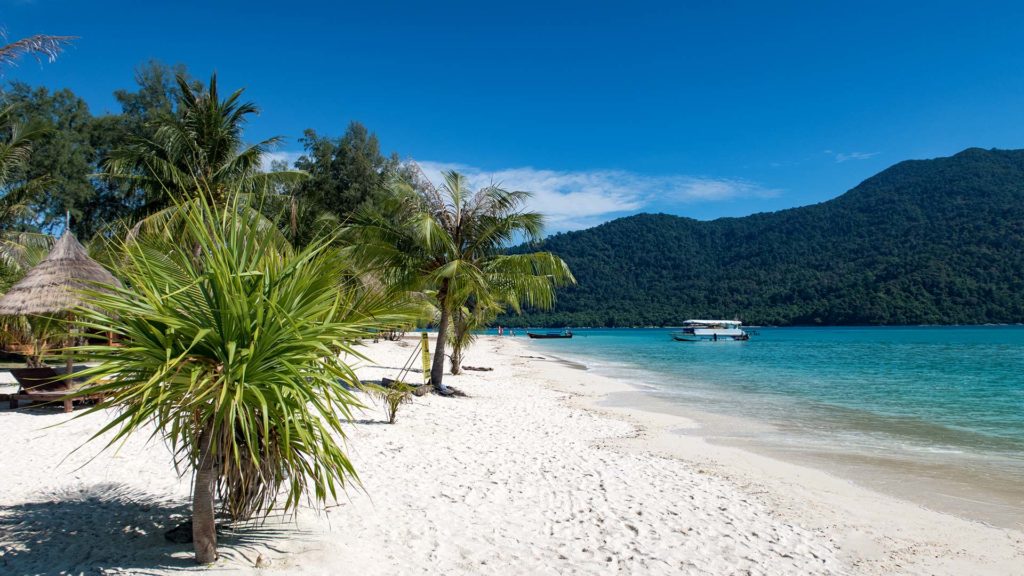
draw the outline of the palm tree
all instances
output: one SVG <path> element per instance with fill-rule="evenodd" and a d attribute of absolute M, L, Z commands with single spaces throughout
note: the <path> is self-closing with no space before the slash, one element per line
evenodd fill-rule
<path fill-rule="evenodd" d="M 262 163 L 266 153 L 281 141 L 281 137 L 273 137 L 247 147 L 242 140 L 242 130 L 249 116 L 260 112 L 253 103 L 241 101 L 242 88 L 221 101 L 215 73 L 206 90 L 193 86 L 182 74 L 176 77 L 181 96 L 177 111 L 163 113 L 152 123 L 150 135 L 136 135 L 130 144 L 113 152 L 104 163 L 106 174 L 111 178 L 130 183 L 143 189 L 148 197 L 146 212 L 152 213 L 166 206 L 171 194 L 180 197 L 198 189 L 206 191 L 215 204 L 223 204 L 231 192 L 262 193 L 272 191 L 276 185 L 292 182 L 303 177 L 305 173 L 297 171 L 262 171 Z"/>
<path fill-rule="evenodd" d="M 32 143 L 42 132 L 28 129 L 14 121 L 12 107 L 0 108 L 0 191 L 3 195 L 0 199 L 0 226 L 7 228 L 16 220 L 25 214 L 31 193 L 38 189 L 39 182 L 26 183 L 19 180 L 27 166 L 32 152 Z"/>
<path fill-rule="evenodd" d="M 475 192 L 468 191 L 465 176 L 450 170 L 440 190 L 426 183 L 418 188 L 409 183 L 397 183 L 392 198 L 384 200 L 380 207 L 360 210 L 347 228 L 350 255 L 394 286 L 431 295 L 438 313 L 438 334 L 430 378 L 437 391 L 449 393 L 443 383 L 444 355 L 452 316 L 472 299 L 483 305 L 509 305 L 516 309 L 522 304 L 540 307 L 553 305 L 555 286 L 575 281 L 566 264 L 558 257 L 548 253 L 506 254 L 506 248 L 515 241 L 535 242 L 542 236 L 543 215 L 523 210 L 523 205 L 530 196 L 528 192 L 510 192 L 496 186 L 487 186 Z"/>
<path fill-rule="evenodd" d="M 44 180 L 35 180 L 12 188 L 12 183 L 28 163 L 32 148 L 32 141 L 43 133 L 38 130 L 29 130 L 13 121 L 12 106 L 0 110 L 0 166 L 0 191 L 4 192 L 0 200 L 0 227 L 6 228 L 17 218 L 24 215 L 27 209 L 26 202 L 43 184 Z M 12 64 L 22 55 L 31 54 L 39 60 L 45 58 L 51 63 L 76 36 L 34 35 L 0 47 L 0 67 Z M 5 264 L 17 267 L 24 265 L 26 256 L 18 253 L 47 246 L 42 238 L 22 236 L 18 237 L 7 235 L 0 243 L 0 258 Z M 5 34 L 0 29 L 0 38 L 5 38 Z"/>
<path fill-rule="evenodd" d="M 42 135 L 43 131 L 26 128 L 13 120 L 13 107 L 0 109 L 0 194 L 0 263 L 16 270 L 22 270 L 34 264 L 46 254 L 53 240 L 50 236 L 12 229 L 29 212 L 28 202 L 43 189 L 46 179 L 42 178 L 26 181 L 20 179 L 32 153 L 32 142 Z"/>
<path fill-rule="evenodd" d="M 51 62 L 63 51 L 64 47 L 76 38 L 72 36 L 35 35 L 10 43 L 0 47 L 0 66 L 13 64 L 21 56 L 27 54 L 33 55 L 40 60 L 44 57 Z M 0 33 L 0 38 L 4 37 Z"/>
<path fill-rule="evenodd" d="M 0 200 L 0 227 L 7 228 L 13 220 L 23 215 L 27 209 L 26 202 L 41 187 L 43 180 L 29 182 L 13 188 L 12 183 L 28 163 L 32 148 L 32 140 L 41 135 L 41 131 L 26 129 L 13 121 L 12 106 L 0 110 L 0 162 L 0 191 L 4 192 Z M 34 35 L 0 47 L 0 67 L 12 64 L 22 55 L 31 54 L 39 60 L 45 58 L 51 63 L 76 36 Z M 26 257 L 20 252 L 49 246 L 39 238 L 23 236 L 19 237 L 8 235 L 0 243 L 0 258 L 5 264 L 17 267 L 24 265 Z M 0 29 L 0 38 L 5 38 L 5 34 Z"/>
<path fill-rule="evenodd" d="M 347 274 L 329 244 L 319 241 L 298 252 L 279 243 L 280 230 L 266 228 L 256 212 L 239 208 L 239 195 L 229 196 L 226 206 L 214 206 L 208 194 L 197 194 L 197 199 L 176 204 L 184 220 L 186 239 L 144 234 L 122 244 L 123 257 L 118 273 L 129 288 L 90 292 L 90 307 L 77 310 L 83 328 L 94 333 L 115 333 L 122 346 L 86 345 L 74 351 L 102 362 L 83 374 L 93 378 L 83 393 L 103 392 L 108 399 L 91 410 L 119 409 L 100 434 L 114 430 L 109 446 L 153 422 L 175 452 L 176 466 L 193 472 L 193 533 L 197 562 L 208 563 L 216 560 L 215 494 L 220 494 L 223 507 L 236 519 L 268 514 L 273 509 L 295 510 L 304 493 L 323 503 L 357 476 L 339 441 L 345 436 L 342 425 L 358 402 L 346 386 L 360 383 L 339 353 L 355 354 L 348 343 L 378 326 L 409 321 L 385 300 L 373 300 L 343 281 Z"/>
<path fill-rule="evenodd" d="M 475 331 L 485 327 L 499 314 L 506 308 L 494 301 L 487 302 L 473 298 L 472 301 L 454 309 L 452 313 L 450 322 L 451 328 L 448 340 L 451 347 L 450 364 L 450 370 L 453 375 L 461 374 L 461 365 L 464 351 L 475 341 Z"/>

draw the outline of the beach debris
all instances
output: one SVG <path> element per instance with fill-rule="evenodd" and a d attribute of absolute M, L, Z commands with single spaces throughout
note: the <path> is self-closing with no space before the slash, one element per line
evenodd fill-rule
<path fill-rule="evenodd" d="M 164 536 L 166 540 L 176 544 L 187 544 L 193 542 L 193 532 L 191 519 L 190 519 L 165 532 Z M 218 534 L 222 534 L 231 528 L 227 525 L 219 522 L 216 526 L 216 530 Z"/>
<path fill-rule="evenodd" d="M 430 387 L 433 392 L 438 395 L 445 397 L 469 397 L 466 393 L 454 387 L 448 386 L 441 390 L 428 386 L 423 386 L 420 388 L 425 388 Z"/>
<path fill-rule="evenodd" d="M 386 388 L 394 387 L 396 384 L 400 382 L 402 386 L 410 388 L 413 395 L 420 397 L 425 395 L 432 391 L 432 387 L 428 384 L 409 383 L 384 377 L 379 381 L 379 385 Z"/>
<path fill-rule="evenodd" d="M 271 566 L 272 561 L 261 553 L 259 553 L 253 565 L 257 568 L 267 568 Z"/>
<path fill-rule="evenodd" d="M 463 366 L 462 368 L 463 370 L 474 371 L 487 372 L 495 370 L 490 367 Z"/>
<path fill-rule="evenodd" d="M 192 524 L 190 520 L 167 531 L 164 535 L 166 540 L 176 544 L 185 544 L 193 542 L 192 528 Z"/>

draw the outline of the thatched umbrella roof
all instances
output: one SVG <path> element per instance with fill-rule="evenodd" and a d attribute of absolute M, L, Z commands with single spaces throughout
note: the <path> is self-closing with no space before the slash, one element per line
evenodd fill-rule
<path fill-rule="evenodd" d="M 66 233 L 56 242 L 47 257 L 36 266 L 29 270 L 25 277 L 14 285 L 0 299 L 0 315 L 28 315 L 54 313 L 69 310 L 83 303 L 79 289 L 97 289 L 97 283 L 120 286 L 120 282 L 104 268 L 89 257 L 85 249 L 70 232 Z"/>

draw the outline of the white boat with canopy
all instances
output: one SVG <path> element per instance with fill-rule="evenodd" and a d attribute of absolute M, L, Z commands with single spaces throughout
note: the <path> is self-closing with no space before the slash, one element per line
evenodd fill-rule
<path fill-rule="evenodd" d="M 682 329 L 672 334 L 673 339 L 679 341 L 741 341 L 749 339 L 749 334 L 742 329 L 742 323 L 737 320 L 686 320 L 683 324 Z"/>

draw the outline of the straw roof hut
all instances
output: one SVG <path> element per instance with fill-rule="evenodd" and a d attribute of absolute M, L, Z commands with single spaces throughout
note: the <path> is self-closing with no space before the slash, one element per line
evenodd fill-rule
<path fill-rule="evenodd" d="M 70 232 L 66 232 L 55 244 L 45 259 L 28 271 L 25 277 L 14 285 L 0 299 L 0 315 L 34 315 L 60 312 L 70 310 L 83 303 L 78 289 L 96 289 L 96 283 L 121 286 L 120 282 L 104 268 L 89 257 L 85 249 Z"/>

